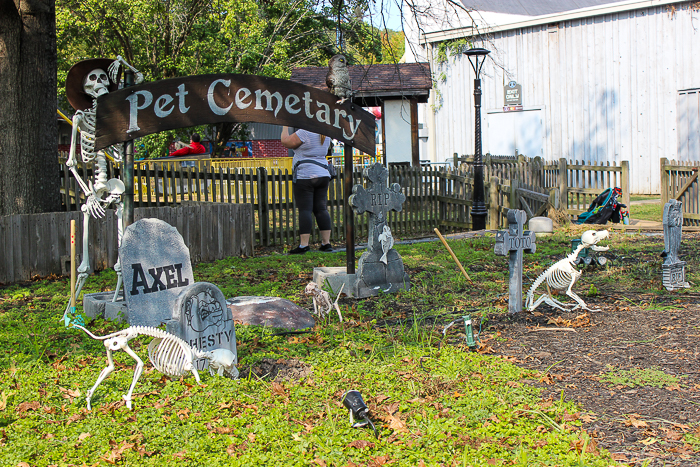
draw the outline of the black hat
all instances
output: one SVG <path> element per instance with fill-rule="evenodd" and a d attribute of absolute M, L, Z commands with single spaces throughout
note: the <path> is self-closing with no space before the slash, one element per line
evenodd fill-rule
<path fill-rule="evenodd" d="M 68 73 L 66 81 L 66 97 L 75 110 L 85 110 L 91 108 L 93 103 L 93 98 L 83 91 L 83 83 L 86 75 L 91 71 L 95 69 L 100 68 L 108 73 L 108 69 L 115 59 L 101 58 L 95 58 L 81 61 L 72 66 Z M 119 75 L 117 77 L 117 83 L 113 83 L 110 78 L 110 84 L 108 87 L 109 92 L 115 92 L 118 88 Z M 118 72 L 121 73 L 121 66 Z"/>

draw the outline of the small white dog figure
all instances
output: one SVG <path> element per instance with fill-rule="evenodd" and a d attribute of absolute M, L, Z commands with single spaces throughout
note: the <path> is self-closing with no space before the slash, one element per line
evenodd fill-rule
<path fill-rule="evenodd" d="M 344 322 L 339 307 L 337 303 L 344 286 L 343 284 L 336 298 L 335 302 L 331 302 L 329 293 L 323 290 L 314 282 L 310 282 L 306 287 L 304 291 L 305 295 L 311 295 L 313 299 L 314 310 L 314 314 L 319 317 L 322 318 L 328 314 L 332 308 L 335 308 L 338 314 L 340 322 Z"/>

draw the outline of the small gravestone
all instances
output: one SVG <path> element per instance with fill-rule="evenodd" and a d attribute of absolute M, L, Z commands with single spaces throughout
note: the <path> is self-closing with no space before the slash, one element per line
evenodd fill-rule
<path fill-rule="evenodd" d="M 494 253 L 499 256 L 509 256 L 509 312 L 514 313 L 522 311 L 522 283 L 523 261 L 523 253 L 534 253 L 536 250 L 536 237 L 535 233 L 528 231 L 523 232 L 523 227 L 527 219 L 526 212 L 522 210 L 514 210 L 512 209 L 507 212 L 507 218 L 509 225 L 508 231 L 501 231 L 497 232 Z"/>
<path fill-rule="evenodd" d="M 664 252 L 665 256 L 662 266 L 662 283 L 667 290 L 672 291 L 678 289 L 691 287 L 689 283 L 685 281 L 685 268 L 686 262 L 679 260 L 678 255 L 680 247 L 682 235 L 683 216 L 682 203 L 674 199 L 665 204 L 663 215 L 664 243 L 665 248 Z"/>
<path fill-rule="evenodd" d="M 387 216 L 390 211 L 401 211 L 402 205 L 406 198 L 397 182 L 387 187 L 388 171 L 380 162 L 363 171 L 363 176 L 367 181 L 368 189 L 355 184 L 348 202 L 356 214 L 369 213 L 368 247 L 359 260 L 355 282 L 353 286 L 353 297 L 360 298 L 377 295 L 381 292 L 389 293 L 410 289 L 410 280 L 404 269 L 404 264 L 399 254 L 392 248 L 394 241 L 391 230 L 387 223 Z"/>
<path fill-rule="evenodd" d="M 126 227 L 119 251 L 123 274 L 124 290 L 130 325 L 158 326 L 171 319 L 172 311 L 182 290 L 186 287 L 194 283 L 189 251 L 177 229 L 158 219 L 142 219 Z"/>
<path fill-rule="evenodd" d="M 254 296 L 242 296 L 228 299 L 227 306 L 234 320 L 242 324 L 289 329 L 293 330 L 311 328 L 315 325 L 315 321 L 310 312 L 289 300 L 276 297 Z"/>
<path fill-rule="evenodd" d="M 180 291 L 175 307 L 171 311 L 172 320 L 167 322 L 167 331 L 181 338 L 191 346 L 205 352 L 217 349 L 229 349 L 236 357 L 235 363 L 237 363 L 236 336 L 234 324 L 224 296 L 220 289 L 213 284 L 206 282 L 198 282 L 190 285 Z M 196 369 L 202 370 L 208 367 L 207 359 L 199 359 L 195 361 Z"/>

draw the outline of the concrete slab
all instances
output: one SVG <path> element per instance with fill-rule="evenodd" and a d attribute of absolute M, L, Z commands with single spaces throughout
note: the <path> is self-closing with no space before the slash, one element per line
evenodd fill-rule
<path fill-rule="evenodd" d="M 347 296 L 352 298 L 354 285 L 356 281 L 356 274 L 347 274 L 347 270 L 346 267 L 318 267 L 313 269 L 313 281 L 321 288 L 325 290 L 330 289 L 332 297 L 338 294 L 342 287 L 342 293 Z"/>
<path fill-rule="evenodd" d="M 86 315 L 91 318 L 104 318 L 119 321 L 123 321 L 128 320 L 128 310 L 121 291 L 116 302 L 112 302 L 114 291 L 83 294 L 83 310 Z"/>

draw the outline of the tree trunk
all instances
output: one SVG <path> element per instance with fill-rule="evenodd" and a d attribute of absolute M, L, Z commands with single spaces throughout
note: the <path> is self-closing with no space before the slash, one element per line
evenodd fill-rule
<path fill-rule="evenodd" d="M 57 58 L 56 51 L 55 0 L 0 0 L 0 215 L 22 214 L 59 211 L 61 206 L 57 138 L 56 91 Z"/>

